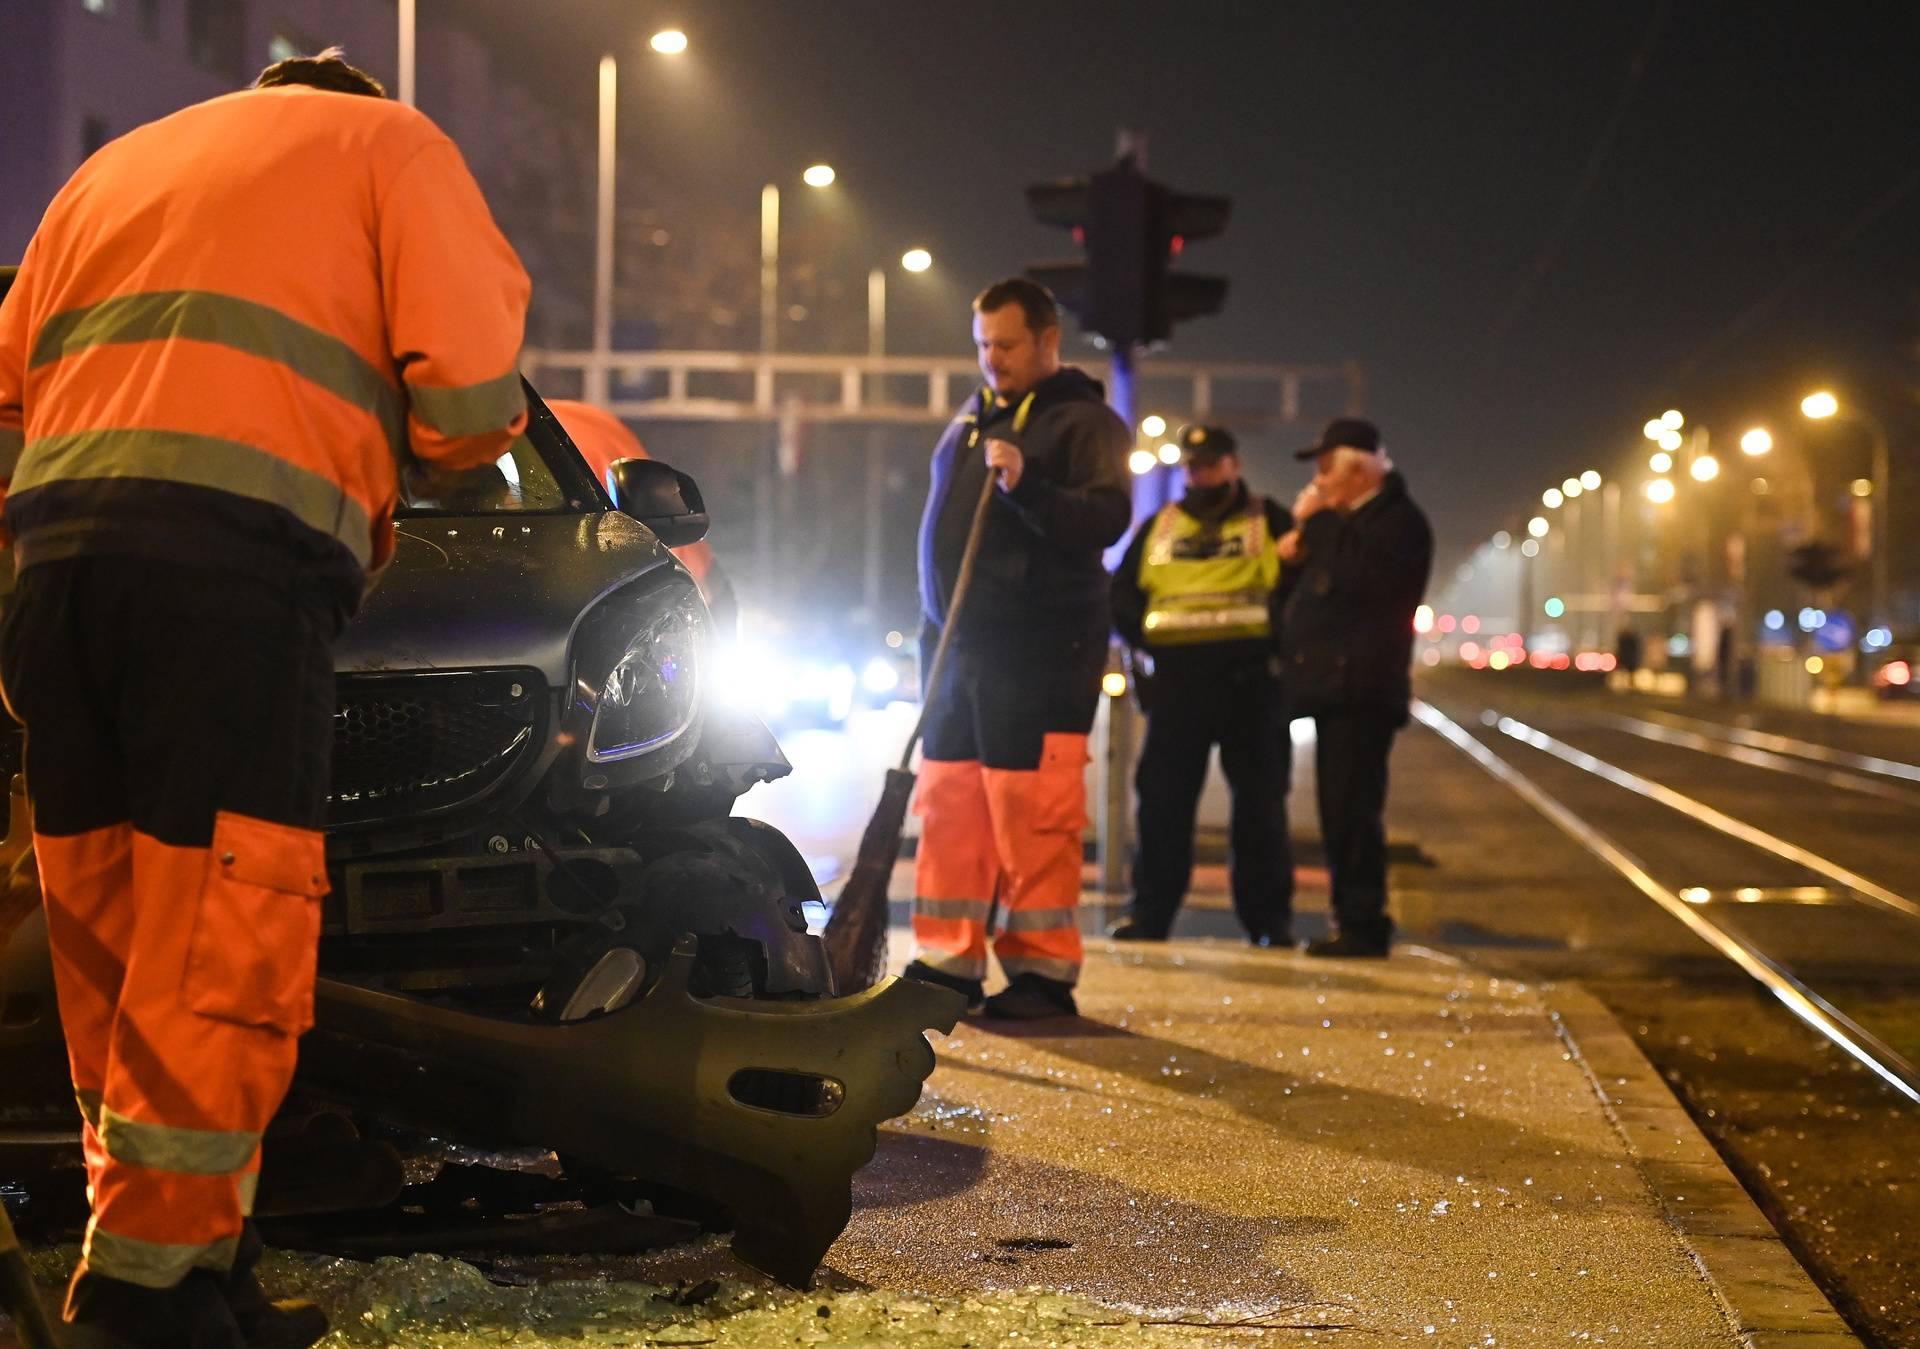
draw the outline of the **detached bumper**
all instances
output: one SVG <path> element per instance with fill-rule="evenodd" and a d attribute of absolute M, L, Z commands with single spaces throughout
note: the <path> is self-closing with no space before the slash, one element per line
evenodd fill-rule
<path fill-rule="evenodd" d="M 380 1112 L 468 1140 L 550 1148 L 568 1159 L 671 1186 L 722 1203 L 736 1221 L 733 1249 L 742 1260 L 791 1285 L 808 1287 L 822 1257 L 851 1217 L 851 1175 L 874 1156 L 877 1125 L 912 1108 L 935 1062 L 923 1030 L 952 1031 L 964 1004 L 959 994 L 913 981 L 890 980 L 854 997 L 803 1002 L 693 998 L 688 991 L 695 947 L 684 940 L 646 998 L 606 1017 L 561 1024 L 537 1024 L 486 1017 L 322 978 L 317 991 L 317 1028 L 302 1042 L 302 1079 L 331 1087 Z"/>

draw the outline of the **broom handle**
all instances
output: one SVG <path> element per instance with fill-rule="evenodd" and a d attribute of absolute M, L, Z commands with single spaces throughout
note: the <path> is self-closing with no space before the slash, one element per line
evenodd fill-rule
<path fill-rule="evenodd" d="M 954 589 L 922 694 L 920 711 L 904 749 L 900 764 L 901 772 L 910 771 L 913 754 L 919 743 L 930 706 L 948 657 L 950 644 L 970 586 L 991 500 L 996 484 L 997 471 L 989 468 L 972 519 Z"/>

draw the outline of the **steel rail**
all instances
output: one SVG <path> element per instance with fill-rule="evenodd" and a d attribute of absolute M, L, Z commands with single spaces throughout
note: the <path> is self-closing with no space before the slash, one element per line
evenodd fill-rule
<path fill-rule="evenodd" d="M 1412 706 L 1413 717 L 1464 753 L 1595 856 L 1606 863 L 1705 942 L 1767 989 L 1791 1014 L 1861 1064 L 1913 1104 L 1920 1104 L 1920 1069 L 1830 1003 L 1749 941 L 1714 924 L 1699 909 L 1653 878 L 1641 862 L 1573 812 L 1431 705 L 1417 699 Z"/>
<path fill-rule="evenodd" d="M 1659 724 L 1634 717 L 1605 713 L 1595 716 L 1603 724 L 1646 739 L 1727 759 L 1744 765 L 1781 772 L 1910 807 L 1920 807 L 1920 793 L 1877 780 L 1858 771 L 1818 767 L 1800 757 L 1747 746 L 1692 731 Z"/>
<path fill-rule="evenodd" d="M 1666 806 L 1698 823 L 1808 869 L 1854 892 L 1857 896 L 1912 919 L 1920 919 L 1920 905 L 1828 859 L 1724 813 L 1689 796 L 1608 763 L 1513 718 L 1501 716 L 1495 725 L 1500 732 L 1627 790 Z"/>
<path fill-rule="evenodd" d="M 1920 766 L 1870 755 L 1860 755 L 1791 737 L 1726 725 L 1722 723 L 1654 710 L 1647 714 L 1670 724 L 1693 729 L 1731 743 L 1855 769 L 1872 774 L 1920 783 Z"/>

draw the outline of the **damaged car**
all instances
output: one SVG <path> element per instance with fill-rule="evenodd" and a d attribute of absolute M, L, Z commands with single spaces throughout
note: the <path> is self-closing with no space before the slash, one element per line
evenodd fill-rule
<path fill-rule="evenodd" d="M 397 1164 L 409 1141 L 541 1160 L 540 1193 L 729 1229 L 743 1261 L 803 1287 L 850 1216 L 850 1176 L 874 1155 L 877 1125 L 910 1109 L 934 1063 L 924 1030 L 953 1028 L 959 1000 L 922 983 L 895 981 L 836 997 L 821 938 L 808 930 L 804 906 L 821 898 L 802 856 L 777 829 L 732 812 L 744 792 L 791 771 L 773 736 L 757 718 L 710 695 L 711 618 L 692 579 L 668 551 L 702 537 L 708 520 L 694 481 L 659 461 L 622 460 L 600 484 L 530 385 L 528 430 L 499 462 L 441 497 L 403 500 L 395 561 L 337 646 L 337 708 L 326 836 L 331 892 L 325 901 L 315 1027 L 302 1041 L 297 1083 L 263 1149 L 262 1221 L 328 1214 L 337 1231 L 423 1219 L 418 1170 Z M 15 781 L 0 912 L 0 1175 L 27 1197 L 77 1175 L 78 1128 L 57 1015 L 23 797 Z M 509 1206 L 500 1186 L 455 1188 L 451 1208 L 484 1215 Z"/>

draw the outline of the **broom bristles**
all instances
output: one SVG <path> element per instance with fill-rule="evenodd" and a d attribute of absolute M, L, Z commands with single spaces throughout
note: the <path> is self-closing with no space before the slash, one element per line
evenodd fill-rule
<path fill-rule="evenodd" d="M 865 829 L 856 862 L 834 905 L 823 936 L 837 996 L 847 996 L 865 990 L 878 981 L 886 966 L 890 882 L 900 849 L 900 838 L 915 777 L 911 772 L 889 768 L 879 801 Z"/>

